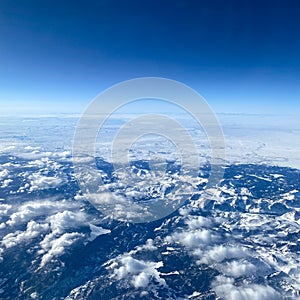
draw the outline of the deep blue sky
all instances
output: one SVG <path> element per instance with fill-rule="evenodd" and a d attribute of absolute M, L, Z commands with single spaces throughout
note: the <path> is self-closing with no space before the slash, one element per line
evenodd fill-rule
<path fill-rule="evenodd" d="M 0 95 L 1 113 L 17 111 L 26 112 L 80 112 L 92 98 L 104 89 L 120 81 L 142 76 L 161 76 L 181 81 L 189 85 L 203 95 L 217 112 L 286 113 L 298 113 L 300 108 L 300 1 L 210 0 L 205 1 L 171 0 L 133 1 L 78 0 L 74 1 L 38 0 L 0 0 Z"/>

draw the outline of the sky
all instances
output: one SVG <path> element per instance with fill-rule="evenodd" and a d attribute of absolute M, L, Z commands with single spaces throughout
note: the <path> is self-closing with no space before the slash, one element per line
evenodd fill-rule
<path fill-rule="evenodd" d="M 300 106 L 300 3 L 296 1 L 260 0 L 198 0 L 154 0 L 150 1 L 126 0 L 92 0 L 88 1 L 44 0 L 0 0 L 0 114 L 35 113 L 80 113 L 98 93 L 121 81 L 146 76 L 165 77 L 183 82 L 199 92 L 216 112 L 272 114 L 298 114 Z"/>

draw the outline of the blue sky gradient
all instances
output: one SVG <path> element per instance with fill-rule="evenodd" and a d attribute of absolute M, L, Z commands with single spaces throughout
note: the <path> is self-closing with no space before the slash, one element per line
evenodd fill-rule
<path fill-rule="evenodd" d="M 217 112 L 268 113 L 299 113 L 300 103 L 300 5 L 298 1 L 269 0 L 261 1 L 252 0 L 204 1 L 185 0 L 147 1 L 128 0 L 120 1 L 92 0 L 88 1 L 77 1 L 1 0 L 0 5 L 0 35 L 1 39 L 0 56 L 0 114 L 13 113 L 80 113 L 96 95 L 104 89 L 121 81 L 143 76 L 160 76 L 181 81 L 197 90 Z"/>

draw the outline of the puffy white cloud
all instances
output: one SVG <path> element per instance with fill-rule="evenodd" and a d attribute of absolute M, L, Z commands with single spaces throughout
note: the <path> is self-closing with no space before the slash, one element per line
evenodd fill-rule
<path fill-rule="evenodd" d="M 10 219 L 6 223 L 11 226 L 21 224 L 27 222 L 33 218 L 39 216 L 44 216 L 46 217 L 54 213 L 68 209 L 73 208 L 79 207 L 79 202 L 73 202 L 62 200 L 64 201 L 58 201 L 44 200 L 42 201 L 30 201 L 23 204 L 19 206 L 15 212 L 11 214 Z"/>
<path fill-rule="evenodd" d="M 57 238 L 53 238 L 53 234 L 48 234 L 45 238 L 40 244 L 42 246 L 42 250 L 39 251 L 39 254 L 43 254 L 41 261 L 40 267 L 42 267 L 47 263 L 52 260 L 52 259 L 61 255 L 65 252 L 66 248 L 68 248 L 73 244 L 80 239 L 84 237 L 84 234 L 76 232 L 71 232 L 73 233 L 66 233 Z"/>
<path fill-rule="evenodd" d="M 115 270 L 115 273 L 119 279 L 125 278 L 128 274 L 135 274 L 139 273 L 143 270 L 147 268 L 147 263 L 143 261 L 137 260 L 131 257 L 132 256 L 128 256 L 120 259 L 120 261 L 122 265 L 119 269 Z"/>
<path fill-rule="evenodd" d="M 13 183 L 13 180 L 11 179 L 7 179 L 3 180 L 3 182 L 1 188 L 7 188 L 12 181 Z"/>
<path fill-rule="evenodd" d="M 71 161 L 71 151 L 63 151 L 61 152 L 57 151 L 53 152 L 49 151 L 43 151 L 41 148 L 37 147 L 32 147 L 32 149 L 28 148 L 22 151 L 18 151 L 18 156 L 25 159 L 37 162 L 38 160 L 41 161 L 48 161 L 48 163 L 49 163 L 54 160 L 59 161 Z"/>
<path fill-rule="evenodd" d="M 8 214 L 12 210 L 9 220 L 5 223 L 1 223 L 0 227 L 5 229 L 6 226 L 16 226 L 27 223 L 27 228 L 24 232 L 19 230 L 8 234 L 2 239 L 1 243 L 4 248 L 1 251 L 6 248 L 12 247 L 18 244 L 29 240 L 48 232 L 39 244 L 40 249 L 37 254 L 42 255 L 41 262 L 41 267 L 54 258 L 64 253 L 65 249 L 71 245 L 80 238 L 91 241 L 100 235 L 109 233 L 111 231 L 91 224 L 91 216 L 80 210 L 81 202 L 77 201 L 70 202 L 65 200 L 59 201 L 44 200 L 42 201 L 29 201 L 17 207 L 12 205 L 4 204 L 0 204 L 0 214 Z M 90 235 L 72 231 L 76 230 L 85 227 L 90 227 Z M 38 218 L 38 221 L 33 221 L 32 218 Z"/>
<path fill-rule="evenodd" d="M 164 285 L 166 284 L 164 279 L 160 278 L 160 273 L 157 269 L 163 266 L 162 262 L 152 262 L 134 259 L 134 258 L 130 256 L 126 256 L 119 259 L 119 263 L 121 263 L 121 267 L 114 270 L 114 273 L 118 279 L 129 279 L 132 284 L 135 288 L 146 287 L 150 283 L 151 278 L 155 279 L 158 284 Z"/>
<path fill-rule="evenodd" d="M 252 274 L 257 270 L 256 266 L 249 262 L 245 261 L 239 261 L 233 260 L 235 261 L 224 263 L 226 264 L 221 264 L 219 268 L 222 272 L 223 274 L 234 277 L 239 277 Z"/>
<path fill-rule="evenodd" d="M 170 236 L 169 235 L 166 239 L 167 242 L 176 242 L 181 244 L 190 249 L 200 248 L 204 245 L 207 245 L 212 243 L 216 238 L 216 237 L 211 231 L 206 229 L 201 229 L 203 230 L 197 229 L 199 230 L 190 231 L 176 232 Z"/>
<path fill-rule="evenodd" d="M 67 230 L 67 229 L 76 228 L 86 225 L 87 219 L 87 215 L 83 212 L 82 211 L 74 212 L 66 210 L 67 211 L 59 212 L 57 213 L 48 217 L 47 220 L 50 224 L 53 233 L 57 234 L 61 234 Z"/>
<path fill-rule="evenodd" d="M 191 230 L 192 228 L 192 230 L 204 227 L 208 228 L 212 227 L 213 223 L 210 219 L 202 216 L 192 216 L 194 217 L 189 217 L 186 221 L 186 223 Z"/>
<path fill-rule="evenodd" d="M 38 254 L 43 254 L 41 262 L 41 267 L 45 265 L 49 261 L 53 258 L 60 255 L 64 253 L 65 248 L 70 246 L 76 241 L 81 238 L 85 237 L 85 234 L 77 232 L 66 232 L 68 231 L 81 228 L 89 226 L 90 230 L 91 230 L 89 240 L 90 241 L 94 240 L 97 236 L 110 233 L 110 230 L 94 225 L 89 223 L 89 216 L 85 212 L 81 211 L 74 212 L 72 211 L 65 211 L 61 212 L 58 212 L 46 218 L 46 222 L 50 223 L 51 232 L 44 237 L 40 244 L 41 248 Z"/>
<path fill-rule="evenodd" d="M 45 176 L 38 173 L 34 173 L 34 174 L 28 176 L 28 178 L 30 181 L 30 191 L 42 190 L 51 188 L 55 188 L 61 185 L 64 181 L 62 177 L 52 176 Z"/>
<path fill-rule="evenodd" d="M 10 151 L 15 149 L 16 147 L 16 146 L 1 144 L 0 149 L 1 152 L 10 152 Z"/>
<path fill-rule="evenodd" d="M 134 276 L 132 281 L 132 285 L 133 284 L 135 288 L 145 287 L 148 286 L 150 277 L 147 273 L 143 271 L 139 274 Z"/>
<path fill-rule="evenodd" d="M 5 246 L 7 248 L 13 247 L 20 243 L 25 242 L 34 238 L 40 235 L 40 234 L 49 230 L 49 225 L 47 224 L 40 224 L 34 221 L 30 221 L 27 225 L 27 227 L 25 231 L 17 231 L 13 233 L 10 233 L 3 237 L 1 244 Z"/>
<path fill-rule="evenodd" d="M 42 234 L 46 234 L 43 239 L 39 244 L 40 248 L 38 254 L 42 255 L 40 267 L 43 266 L 52 259 L 64 253 L 65 249 L 69 247 L 80 238 L 87 238 L 87 235 L 79 232 L 70 232 L 77 228 L 90 226 L 91 231 L 90 236 L 90 240 L 94 239 L 97 235 L 108 233 L 109 231 L 99 227 L 90 224 L 90 216 L 83 211 L 79 210 L 80 205 L 79 201 L 70 202 L 65 200 L 59 201 L 43 200 L 45 201 L 31 201 L 23 204 L 16 208 L 11 205 L 3 204 L 0 205 L 1 212 L 7 214 L 11 210 L 16 210 L 11 214 L 9 220 L 5 223 L 1 223 L 1 228 L 7 226 L 15 226 L 27 223 L 27 227 L 25 231 L 18 230 L 3 237 L 1 244 L 2 246 L 1 251 L 3 252 L 5 248 L 9 248 L 37 237 Z M 38 222 L 31 219 L 39 217 Z M 75 211 L 71 211 L 67 209 L 78 209 Z"/>
<path fill-rule="evenodd" d="M 2 169 L 4 170 L 0 171 L 0 180 L 2 180 L 6 178 L 9 174 L 9 171 L 6 169 Z"/>
<path fill-rule="evenodd" d="M 152 251 L 157 249 L 158 248 L 154 245 L 154 241 L 151 239 L 147 239 L 146 244 L 139 247 L 137 247 L 137 251 L 145 250 Z"/>
<path fill-rule="evenodd" d="M 233 279 L 222 276 L 218 276 L 216 280 L 213 282 L 212 286 L 214 290 L 218 296 L 225 300 L 278 300 L 283 299 L 281 295 L 276 291 L 272 287 L 263 285 L 251 284 L 239 286 L 235 285 Z"/>
<path fill-rule="evenodd" d="M 232 246 L 216 245 L 204 253 L 204 254 L 198 262 L 208 264 L 219 263 L 225 260 L 225 259 L 240 258 L 244 257 L 247 255 L 246 250 L 240 247 Z"/>
<path fill-rule="evenodd" d="M 0 216 L 7 215 L 10 210 L 12 207 L 12 205 L 8 204 L 2 204 L 1 202 L 0 207 Z"/>

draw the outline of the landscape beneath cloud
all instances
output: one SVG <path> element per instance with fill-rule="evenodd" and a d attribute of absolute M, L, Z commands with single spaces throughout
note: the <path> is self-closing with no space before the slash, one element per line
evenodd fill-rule
<path fill-rule="evenodd" d="M 129 203 L 136 203 L 157 197 L 172 201 L 175 197 L 174 189 L 179 185 L 193 186 L 194 191 L 179 209 L 161 219 L 146 223 L 132 223 L 111 218 L 97 210 L 84 196 L 75 178 L 72 160 L 72 144 L 78 116 L 74 115 L 7 117 L 1 117 L 0 176 L 0 299 L 240 299 L 298 299 L 300 295 L 300 267 L 299 246 L 300 216 L 300 121 L 296 117 L 281 115 L 218 114 L 226 144 L 226 159 L 223 163 L 224 177 L 215 187 L 205 190 L 211 168 L 209 147 L 201 129 L 189 127 L 200 149 L 201 163 L 198 174 L 194 179 L 184 175 L 177 160 L 176 148 L 158 141 L 147 147 L 142 142 L 131 154 L 131 162 L 124 172 L 133 173 L 139 178 L 139 185 L 131 185 L 122 172 L 117 172 L 108 157 L 109 141 L 121 121 L 128 120 L 131 116 L 123 115 L 108 124 L 104 141 L 99 142 L 95 164 L 105 188 L 115 192 Z M 151 169 L 145 158 L 149 152 L 154 153 L 158 150 L 166 162 L 167 171 L 162 181 L 150 180 Z M 120 201 L 119 206 L 121 216 L 124 208 Z"/>

